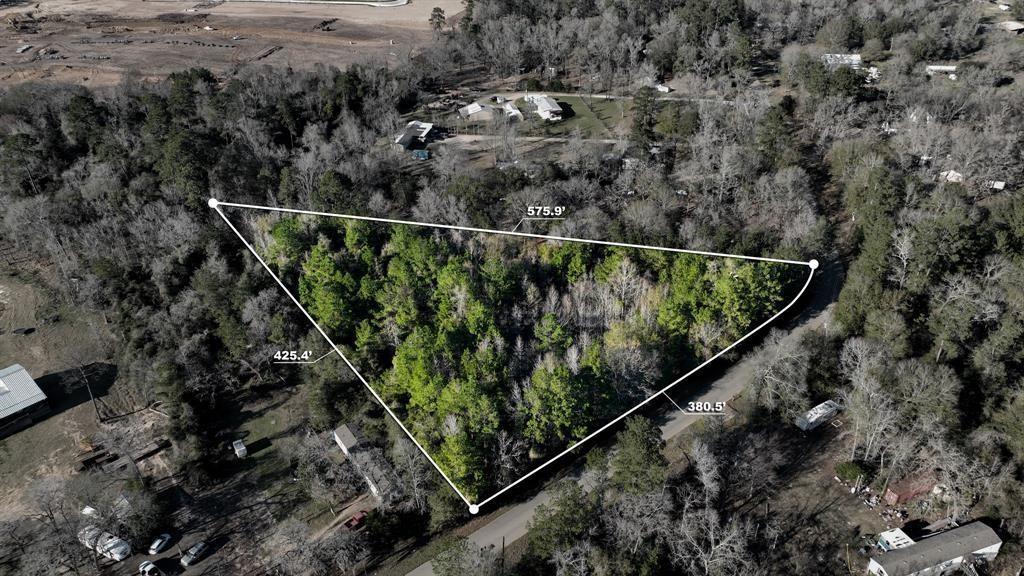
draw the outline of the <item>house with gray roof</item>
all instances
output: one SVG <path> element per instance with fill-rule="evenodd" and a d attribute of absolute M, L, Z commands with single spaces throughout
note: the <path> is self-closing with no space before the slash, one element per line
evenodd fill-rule
<path fill-rule="evenodd" d="M 46 396 L 26 370 L 19 363 L 0 370 L 0 438 L 27 427 L 49 414 L 49 409 Z"/>
<path fill-rule="evenodd" d="M 932 535 L 875 556 L 870 559 L 867 570 L 871 574 L 877 576 L 938 576 L 955 573 L 974 565 L 990 562 L 997 556 L 1003 542 L 990 527 L 981 522 L 973 522 L 959 527 Z"/>

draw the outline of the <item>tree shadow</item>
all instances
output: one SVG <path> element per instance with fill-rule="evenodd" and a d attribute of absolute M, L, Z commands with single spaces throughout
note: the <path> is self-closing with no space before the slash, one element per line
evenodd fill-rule
<path fill-rule="evenodd" d="M 38 2 L 38 0 L 0 0 L 0 9 L 10 8 L 14 7 L 27 6 Z"/>
<path fill-rule="evenodd" d="M 271 447 L 272 443 L 269 438 L 264 437 L 251 442 L 246 445 L 247 450 L 249 455 L 254 455 L 258 453 Z"/>
<path fill-rule="evenodd" d="M 52 417 L 93 399 L 99 399 L 106 396 L 116 379 L 118 372 L 116 365 L 104 363 L 93 363 L 78 368 L 47 374 L 35 381 L 46 396 Z"/>

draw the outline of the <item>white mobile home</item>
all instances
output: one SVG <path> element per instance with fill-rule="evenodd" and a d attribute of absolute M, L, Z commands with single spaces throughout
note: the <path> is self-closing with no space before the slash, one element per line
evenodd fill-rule
<path fill-rule="evenodd" d="M 940 576 L 960 572 L 963 567 L 985 562 L 990 562 L 998 555 L 1002 542 L 998 535 L 988 526 L 981 522 L 974 522 L 914 542 L 880 554 L 871 558 L 866 571 L 875 576 Z"/>

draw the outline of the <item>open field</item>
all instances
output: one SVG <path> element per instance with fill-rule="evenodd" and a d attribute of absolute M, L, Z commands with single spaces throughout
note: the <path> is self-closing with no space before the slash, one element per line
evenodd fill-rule
<path fill-rule="evenodd" d="M 627 100 L 596 99 L 585 96 L 557 96 L 555 98 L 563 108 L 563 120 L 556 122 L 547 122 L 537 125 L 531 124 L 523 133 L 530 135 L 570 136 L 577 128 L 584 138 L 607 139 L 622 137 L 628 133 L 632 118 L 631 111 L 632 102 Z M 533 120 L 537 118 L 530 110 L 531 105 L 523 100 L 519 100 L 515 103 Z"/>
<path fill-rule="evenodd" d="M 69 394 L 62 401 L 54 391 L 60 389 L 61 374 L 76 370 L 80 365 L 106 360 L 97 340 L 108 337 L 99 318 L 81 318 L 74 315 L 74 311 L 55 305 L 48 294 L 20 277 L 4 275 L 0 277 L 0 368 L 17 363 L 24 366 L 50 396 L 53 415 L 27 429 L 0 440 L 0 484 L 5 487 L 0 493 L 0 520 L 16 518 L 23 514 L 25 502 L 25 489 L 35 480 L 45 475 L 71 473 L 78 448 L 77 440 L 94 432 L 98 429 L 93 408 L 88 402 L 79 402 Z M 14 334 L 12 330 L 31 327 L 31 334 Z"/>
<path fill-rule="evenodd" d="M 67 0 L 46 0 L 36 4 L 20 4 L 0 10 L 3 27 L 0 31 L 0 85 L 35 80 L 69 81 L 89 85 L 116 84 L 127 72 L 149 79 L 198 65 L 227 76 L 244 64 L 253 63 L 308 68 L 319 62 L 341 67 L 365 59 L 394 62 L 407 58 L 432 39 L 427 17 L 434 6 L 442 7 L 450 17 L 462 9 L 458 0 L 441 0 L 428 3 L 413 2 L 405 6 L 384 8 L 370 6 L 233 2 L 210 6 L 188 2 L 168 1 L 90 0 L 78 2 Z M 16 54 L 22 46 L 32 46 L 22 54 Z"/>

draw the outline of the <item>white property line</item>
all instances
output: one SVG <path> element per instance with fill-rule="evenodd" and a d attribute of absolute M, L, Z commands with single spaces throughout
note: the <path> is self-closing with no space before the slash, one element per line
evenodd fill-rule
<path fill-rule="evenodd" d="M 363 216 L 274 207 L 224 202 L 211 199 L 211 207 L 226 206 L 267 211 L 342 218 L 393 224 L 456 230 L 479 233 L 485 233 L 550 240 L 562 241 L 640 249 L 644 249 L 709 256 L 800 265 L 808 265 L 812 262 L 761 257 L 693 250 L 587 239 L 573 238 L 512 231 L 487 229 L 463 226 L 418 222 L 394 219 Z"/>
<path fill-rule="evenodd" d="M 659 396 L 666 395 L 667 391 L 738 345 L 771 323 L 788 310 L 802 297 L 808 287 L 819 264 L 817 260 L 799 261 L 653 246 L 585 239 L 572 238 L 508 231 L 360 216 L 224 202 L 211 198 L 208 203 L 221 217 L 311 323 L 376 399 L 464 502 L 468 505 L 470 513 L 477 514 L 481 506 L 493 500 L 539 472 L 575 449 L 646 405 Z M 606 424 L 571 445 L 550 459 L 478 503 L 471 503 L 439 466 L 332 340 L 245 238 L 222 212 L 222 206 L 318 216 L 334 217 L 394 224 L 497 234 L 502 235 L 652 250 L 808 266 L 810 270 L 804 285 L 794 299 L 770 318 L 710 358 Z"/>
<path fill-rule="evenodd" d="M 792 301 L 770 318 L 739 339 L 710 358 L 624 413 L 570 446 L 546 462 L 533 469 L 521 478 L 501 489 L 496 493 L 480 502 L 479 506 L 485 504 L 542 470 L 556 460 L 560 458 L 643 407 L 702 368 L 715 360 L 772 322 L 785 312 L 797 302 L 809 286 L 818 265 L 817 259 L 805 263 L 810 269 L 807 279 L 800 291 Z"/>
<path fill-rule="evenodd" d="M 291 300 L 302 312 L 357 377 L 429 461 L 464 502 L 470 507 L 471 511 L 476 507 L 462 493 L 426 451 L 372 387 L 368 383 L 338 347 L 267 264 L 253 247 L 222 212 L 216 199 L 211 198 L 208 203 L 210 207 L 214 209 L 273 278 Z"/>
<path fill-rule="evenodd" d="M 512 232 L 515 232 L 523 222 L 528 221 L 558 220 L 564 220 L 567 218 L 561 217 L 525 217 L 520 220 L 512 230 Z"/>

